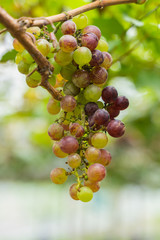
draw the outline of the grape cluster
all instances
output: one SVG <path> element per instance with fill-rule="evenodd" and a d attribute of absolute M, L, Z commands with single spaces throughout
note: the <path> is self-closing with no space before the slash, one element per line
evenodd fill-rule
<path fill-rule="evenodd" d="M 58 184 L 63 184 L 70 175 L 75 175 L 77 181 L 71 185 L 69 192 L 71 197 L 75 200 L 80 200 L 84 202 L 89 202 L 92 198 L 94 193 L 100 189 L 100 182 L 106 177 L 106 167 L 111 163 L 111 153 L 105 149 L 108 142 L 107 132 L 111 137 L 121 137 L 125 131 L 125 126 L 121 121 L 115 119 L 121 111 L 127 108 L 129 104 L 128 98 L 122 96 L 118 96 L 117 90 L 112 86 L 107 86 L 108 70 L 112 64 L 112 58 L 108 52 L 108 44 L 101 36 L 101 32 L 98 27 L 91 25 L 87 25 L 88 20 L 85 14 L 81 14 L 70 20 L 63 22 L 61 26 L 61 31 L 63 35 L 57 42 L 53 35 L 46 30 L 35 27 L 28 28 L 27 31 L 35 39 L 34 43 L 40 51 L 54 67 L 54 73 L 50 76 L 48 80 L 55 88 L 59 88 L 62 92 L 63 96 L 61 102 L 51 98 L 48 103 L 47 108 L 48 112 L 53 115 L 59 114 L 57 120 L 49 127 L 48 132 L 50 138 L 54 141 L 53 148 L 53 153 L 59 158 L 67 158 L 66 164 L 68 165 L 67 170 L 63 168 L 54 168 L 51 172 L 50 177 L 53 183 Z M 37 87 L 41 81 L 41 76 L 38 71 L 32 72 L 37 66 L 33 59 L 20 43 L 15 39 L 13 43 L 14 48 L 18 51 L 16 58 L 16 62 L 18 65 L 18 70 L 24 74 L 33 73 L 25 79 L 27 83 L 30 87 Z"/>

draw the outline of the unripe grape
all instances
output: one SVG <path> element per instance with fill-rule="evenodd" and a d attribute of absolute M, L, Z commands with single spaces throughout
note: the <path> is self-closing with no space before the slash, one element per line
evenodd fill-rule
<path fill-rule="evenodd" d="M 97 86 L 93 84 L 89 85 L 89 86 L 85 88 L 84 93 L 84 97 L 85 95 L 86 100 L 95 102 L 96 101 L 100 98 L 102 90 Z"/>
<path fill-rule="evenodd" d="M 98 66 L 103 63 L 104 59 L 102 52 L 98 50 L 94 50 L 92 53 L 92 58 L 90 62 L 90 65 L 93 66 Z"/>
<path fill-rule="evenodd" d="M 52 98 L 51 98 L 48 103 L 47 106 L 48 113 L 53 114 L 51 115 L 55 115 L 59 113 L 61 108 L 60 106 L 60 102 Z"/>
<path fill-rule="evenodd" d="M 55 55 L 54 57 L 56 62 L 61 66 L 65 66 L 71 63 L 72 61 L 72 57 L 73 53 L 71 52 L 65 52 L 61 50 L 59 50 Z"/>
<path fill-rule="evenodd" d="M 35 61 L 34 60 L 27 50 L 24 50 L 21 54 L 22 59 L 25 63 L 29 64 L 31 64 Z"/>
<path fill-rule="evenodd" d="M 103 109 L 98 109 L 94 114 L 94 122 L 98 125 L 102 125 L 109 121 L 110 116 L 109 115 L 108 111 L 107 111 Z"/>
<path fill-rule="evenodd" d="M 90 102 L 86 104 L 84 110 L 85 110 L 85 114 L 88 116 L 92 116 L 98 109 L 98 105 L 94 102 Z"/>
<path fill-rule="evenodd" d="M 85 152 L 85 158 L 89 161 L 87 162 L 94 163 L 98 162 L 99 158 L 100 160 L 101 154 L 100 150 L 96 148 L 91 146 L 92 147 L 87 148 L 87 150 Z"/>
<path fill-rule="evenodd" d="M 41 80 L 41 75 L 38 71 L 34 71 L 36 72 L 33 72 L 31 76 L 32 78 L 37 80 Z M 37 69 L 37 64 L 35 63 L 34 63 L 30 65 L 29 69 L 29 73 L 31 73 L 36 67 Z"/>
<path fill-rule="evenodd" d="M 98 37 L 93 33 L 85 33 L 87 34 L 83 34 L 81 40 L 81 42 L 82 46 L 86 47 L 90 49 L 92 51 L 97 47 L 98 43 Z"/>
<path fill-rule="evenodd" d="M 98 182 L 103 180 L 106 175 L 106 171 L 105 167 L 101 164 L 97 163 L 90 165 L 87 172 L 88 178 L 90 181 L 94 182 Z"/>
<path fill-rule="evenodd" d="M 114 107 L 119 110 L 123 110 L 127 108 L 129 105 L 129 100 L 124 96 L 120 96 L 118 97 L 117 97 L 116 101 L 115 99 Z"/>
<path fill-rule="evenodd" d="M 24 48 L 22 44 L 15 38 L 13 41 L 13 47 L 16 51 L 21 52 L 23 52 Z"/>
<path fill-rule="evenodd" d="M 61 76 L 67 80 L 72 80 L 73 73 L 77 70 L 77 67 L 72 64 L 70 64 L 62 67 L 60 72 Z"/>
<path fill-rule="evenodd" d="M 115 138 L 120 137 L 124 134 L 125 130 L 125 125 L 119 120 L 112 120 L 108 123 L 107 128 L 107 130 L 110 136 L 115 137 Z"/>
<path fill-rule="evenodd" d="M 76 137 L 77 138 L 82 137 L 84 135 L 85 131 L 83 127 L 84 126 L 82 126 L 78 123 L 72 123 L 69 128 L 70 133 Z"/>
<path fill-rule="evenodd" d="M 29 70 L 29 68 L 30 66 L 26 63 L 24 61 L 20 61 L 18 64 L 18 71 L 23 74 L 28 74 Z"/>
<path fill-rule="evenodd" d="M 76 86 L 75 86 L 73 82 L 69 81 L 67 82 L 66 82 L 63 88 L 63 90 L 64 94 L 73 96 L 77 96 L 79 94 L 80 90 L 80 88 L 79 88 Z"/>
<path fill-rule="evenodd" d="M 107 52 L 102 52 L 104 59 L 103 64 L 102 62 L 101 67 L 105 67 L 103 68 L 108 69 L 111 67 L 112 63 L 112 56 Z"/>
<path fill-rule="evenodd" d="M 77 104 L 75 98 L 74 97 L 70 95 L 66 95 L 66 96 L 62 98 L 61 103 L 60 103 L 63 110 L 67 112 L 72 112 L 75 108 Z"/>
<path fill-rule="evenodd" d="M 79 105 L 85 105 L 88 101 L 89 103 L 89 101 L 85 99 L 84 94 L 84 90 L 80 91 L 80 92 L 77 97 L 77 103 L 81 104 Z"/>
<path fill-rule="evenodd" d="M 73 74 L 72 79 L 72 81 L 77 87 L 82 88 L 86 88 L 90 83 L 90 76 L 88 71 L 84 70 L 78 70 Z"/>
<path fill-rule="evenodd" d="M 105 103 L 113 103 L 116 99 L 118 97 L 118 93 L 116 89 L 112 86 L 108 86 L 104 88 L 102 92 L 102 98 Z"/>
<path fill-rule="evenodd" d="M 85 180 L 84 182 L 84 186 L 86 186 L 90 188 L 93 192 L 97 192 L 100 188 L 100 186 L 99 182 L 93 182 L 89 180 Z"/>
<path fill-rule="evenodd" d="M 96 48 L 96 49 L 101 51 L 102 52 L 107 52 L 109 47 L 107 42 L 105 40 L 101 39 L 100 39 Z"/>
<path fill-rule="evenodd" d="M 69 21 L 65 21 L 61 26 L 61 30 L 64 35 L 67 34 L 73 35 L 76 31 L 76 24 L 71 20 L 67 20 Z"/>
<path fill-rule="evenodd" d="M 93 25 L 88 25 L 90 26 L 85 27 L 82 32 L 83 34 L 88 33 L 94 33 L 98 38 L 99 40 L 101 36 L 101 32 L 99 28 Z"/>
<path fill-rule="evenodd" d="M 39 86 L 41 82 L 41 80 L 37 80 L 32 78 L 32 76 L 28 77 L 26 77 L 26 82 L 29 87 L 34 88 Z"/>
<path fill-rule="evenodd" d="M 36 46 L 39 51 L 45 56 L 47 56 L 49 53 L 51 49 L 49 42 L 45 39 L 38 39 L 36 42 Z"/>
<path fill-rule="evenodd" d="M 56 82 L 56 75 L 54 73 L 48 78 L 48 82 L 53 86 L 55 86 Z"/>
<path fill-rule="evenodd" d="M 92 58 L 92 54 L 90 50 L 86 47 L 80 47 L 74 51 L 73 56 L 74 61 L 81 66 L 82 66 L 89 63 L 90 62 Z"/>
<path fill-rule="evenodd" d="M 56 168 L 52 170 L 50 174 L 51 181 L 56 184 L 64 184 L 62 183 L 66 182 L 67 178 L 68 178 L 66 174 L 66 170 L 62 168 Z"/>
<path fill-rule="evenodd" d="M 83 202 L 88 202 L 93 198 L 93 194 L 92 190 L 88 187 L 84 187 L 86 186 L 82 187 L 81 187 L 79 191 L 78 190 L 77 195 L 80 201 L 81 200 Z"/>
<path fill-rule="evenodd" d="M 97 132 L 99 133 L 96 133 L 92 136 L 91 141 L 92 145 L 96 148 L 103 148 L 107 145 L 108 141 L 108 139 L 105 133 L 101 132 Z"/>
<path fill-rule="evenodd" d="M 48 134 L 51 138 L 53 140 L 60 140 L 64 135 L 64 131 L 63 127 L 59 124 L 57 123 L 53 123 L 53 124 L 49 126 L 48 133 Z"/>
<path fill-rule="evenodd" d="M 40 36 L 41 30 L 39 27 L 33 26 L 35 27 L 31 27 L 27 28 L 26 32 L 28 32 L 34 35 L 36 39 Z"/>
<path fill-rule="evenodd" d="M 59 40 L 59 45 L 62 51 L 67 52 L 73 52 L 77 47 L 77 42 L 76 38 L 72 37 L 74 36 L 69 35 L 66 35 L 62 36 Z"/>
<path fill-rule="evenodd" d="M 93 83 L 98 84 L 100 84 L 105 83 L 108 77 L 108 73 L 105 68 L 96 66 L 91 72 L 90 75 L 90 79 L 91 79 Z"/>
<path fill-rule="evenodd" d="M 80 200 L 79 199 L 77 196 L 77 190 L 76 186 L 77 188 L 77 183 L 73 183 L 75 184 L 72 184 L 69 190 L 69 193 L 72 199 L 76 200 Z"/>
<path fill-rule="evenodd" d="M 100 160 L 99 158 L 98 163 L 102 164 L 104 166 L 108 166 L 110 163 L 112 158 L 110 152 L 104 149 L 100 149 L 101 155 Z"/>
<path fill-rule="evenodd" d="M 16 65 L 17 64 L 21 61 L 22 61 L 22 57 L 20 52 L 19 51 L 16 55 L 15 60 Z"/>
<path fill-rule="evenodd" d="M 53 57 L 51 58 L 49 58 L 48 61 L 53 65 L 54 69 L 54 73 L 57 74 L 60 72 L 61 68 L 61 66 L 57 63 Z"/>
<path fill-rule="evenodd" d="M 71 168 L 76 168 L 80 166 L 81 162 L 81 158 L 79 154 L 75 153 L 69 155 L 67 160 L 68 164 Z"/>
<path fill-rule="evenodd" d="M 59 145 L 60 143 L 60 147 L 62 151 L 69 154 L 74 153 L 78 150 L 79 146 L 79 144 L 76 138 L 75 138 L 71 136 L 66 136 L 61 139 Z"/>
<path fill-rule="evenodd" d="M 96 103 L 100 109 L 103 109 L 104 105 L 103 102 L 99 101 L 96 102 Z"/>
<path fill-rule="evenodd" d="M 86 15 L 83 13 L 81 14 L 80 14 L 74 17 L 73 20 L 75 23 L 77 27 L 77 29 L 82 29 L 86 27 L 88 23 L 88 19 Z"/>
<path fill-rule="evenodd" d="M 68 154 L 63 152 L 60 147 L 60 142 L 55 142 L 52 149 L 54 154 L 56 154 L 54 155 L 60 158 L 64 158 L 68 156 Z"/>

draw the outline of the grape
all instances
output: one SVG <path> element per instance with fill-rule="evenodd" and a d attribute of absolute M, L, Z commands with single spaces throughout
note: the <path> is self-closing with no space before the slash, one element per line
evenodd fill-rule
<path fill-rule="evenodd" d="M 63 50 L 59 50 L 55 55 L 55 60 L 60 66 L 64 66 L 70 64 L 72 61 L 72 57 L 73 53 L 71 52 L 67 53 L 62 51 Z"/>
<path fill-rule="evenodd" d="M 84 97 L 85 95 L 86 100 L 95 102 L 96 101 L 100 98 L 102 90 L 97 86 L 93 84 L 89 85 L 89 86 L 85 88 L 84 93 Z"/>
<path fill-rule="evenodd" d="M 102 98 L 105 103 L 113 103 L 116 99 L 118 95 L 118 93 L 116 89 L 112 86 L 108 86 L 104 88 L 102 92 Z"/>
<path fill-rule="evenodd" d="M 93 83 L 97 84 L 101 84 L 105 82 L 106 82 L 107 78 L 108 78 L 108 74 L 105 68 L 96 66 L 91 72 L 90 75 L 90 79 L 91 79 Z"/>
<path fill-rule="evenodd" d="M 126 109 L 129 105 L 129 103 L 128 99 L 124 96 L 119 96 L 115 101 L 114 105 L 117 110 L 122 110 Z"/>
<path fill-rule="evenodd" d="M 14 39 L 13 42 L 13 47 L 16 51 L 21 52 L 23 52 L 24 48 L 22 44 L 16 39 Z"/>
<path fill-rule="evenodd" d="M 47 56 L 49 53 L 51 49 L 49 42 L 45 39 L 38 39 L 36 42 L 36 46 L 39 51 L 45 56 Z"/>
<path fill-rule="evenodd" d="M 62 51 L 66 52 L 70 52 L 74 51 L 77 47 L 77 42 L 76 38 L 75 38 L 71 35 L 66 35 L 62 36 L 59 40 L 59 45 Z"/>
<path fill-rule="evenodd" d="M 58 184 L 64 184 L 62 183 L 66 182 L 67 178 L 68 178 L 66 174 L 66 170 L 62 168 L 56 168 L 52 170 L 50 174 L 50 177 L 53 183 Z"/>
<path fill-rule="evenodd" d="M 85 131 L 83 127 L 78 123 L 72 123 L 69 128 L 70 133 L 76 137 L 77 138 L 82 137 L 84 135 Z"/>
<path fill-rule="evenodd" d="M 107 111 L 108 111 L 110 115 L 110 119 L 112 119 L 118 116 L 120 112 L 120 111 L 115 108 L 115 107 L 111 105 L 107 107 Z"/>
<path fill-rule="evenodd" d="M 60 103 L 63 110 L 67 112 L 71 112 L 75 109 L 76 105 L 76 101 L 74 97 L 70 95 L 66 95 L 66 96 L 62 98 L 61 103 Z"/>
<path fill-rule="evenodd" d="M 60 147 L 62 151 L 69 154 L 73 153 L 77 151 L 79 147 L 79 143 L 78 143 L 77 139 L 71 136 L 67 136 L 63 137 L 60 141 Z"/>
<path fill-rule="evenodd" d="M 30 54 L 29 54 L 27 50 L 24 50 L 21 54 L 22 59 L 24 62 L 28 64 L 32 64 L 34 61 L 34 60 Z"/>
<path fill-rule="evenodd" d="M 51 125 L 50 126 L 48 130 L 48 134 L 51 138 L 53 140 L 60 140 L 64 135 L 64 131 L 63 127 L 59 124 L 58 123 L 54 123 Z"/>
<path fill-rule="evenodd" d="M 90 62 L 92 58 L 92 54 L 90 50 L 88 48 L 84 47 L 80 47 L 74 51 L 73 56 L 74 61 L 81 66 L 82 66 L 89 63 Z"/>
<path fill-rule="evenodd" d="M 48 103 L 47 105 L 47 109 L 50 114 L 54 115 L 59 113 L 61 108 L 60 106 L 60 102 L 52 98 L 51 98 Z"/>
<path fill-rule="evenodd" d="M 31 78 L 32 78 L 36 80 L 41 80 L 41 75 L 38 71 L 34 71 L 36 72 L 32 73 Z M 30 65 L 29 69 L 29 73 L 31 73 L 36 67 L 37 69 L 37 65 L 38 64 L 34 63 Z"/>
<path fill-rule="evenodd" d="M 88 116 L 92 116 L 98 109 L 98 105 L 94 102 L 90 102 L 86 104 L 84 110 L 85 110 L 85 114 Z"/>
<path fill-rule="evenodd" d="M 79 199 L 77 196 L 77 183 L 73 183 L 75 184 L 72 184 L 69 190 L 69 193 L 72 199 L 76 200 L 80 200 Z"/>
<path fill-rule="evenodd" d="M 61 26 L 61 30 L 64 35 L 67 34 L 73 35 L 76 31 L 76 24 L 71 20 L 67 20 L 69 21 L 65 21 Z"/>
<path fill-rule="evenodd" d="M 72 81 L 76 86 L 80 88 L 84 88 L 88 86 L 90 83 L 90 76 L 88 72 L 89 71 L 83 70 L 78 70 L 73 74 L 72 79 Z"/>
<path fill-rule="evenodd" d="M 16 65 L 17 64 L 21 61 L 22 61 L 22 57 L 20 52 L 19 51 L 16 55 L 15 60 Z"/>
<path fill-rule="evenodd" d="M 29 87 L 34 88 L 39 86 L 41 82 L 41 80 L 38 80 L 34 79 L 30 76 L 31 77 L 26 77 L 26 82 Z"/>
<path fill-rule="evenodd" d="M 120 137 L 124 134 L 125 130 L 125 125 L 119 120 L 112 120 L 108 123 L 107 130 L 110 136 L 115 137 L 115 138 Z"/>
<path fill-rule="evenodd" d="M 51 58 L 49 58 L 48 61 L 53 65 L 54 69 L 54 73 L 57 74 L 60 72 L 61 68 L 62 67 L 58 64 L 57 63 L 53 57 Z"/>
<path fill-rule="evenodd" d="M 73 20 L 75 23 L 77 27 L 77 29 L 82 29 L 86 27 L 88 23 L 88 19 L 86 15 L 82 13 L 82 14 L 79 15 L 74 17 Z"/>
<path fill-rule="evenodd" d="M 18 64 L 18 71 L 23 74 L 28 74 L 29 70 L 29 65 L 23 61 L 20 61 Z"/>
<path fill-rule="evenodd" d="M 98 43 L 98 37 L 93 33 L 85 33 L 87 34 L 83 34 L 81 40 L 81 42 L 82 46 L 86 47 L 90 49 L 92 51 L 97 47 Z"/>
<path fill-rule="evenodd" d="M 101 132 L 97 132 L 99 133 L 96 133 L 92 136 L 91 141 L 92 145 L 97 148 L 102 148 L 106 146 L 108 142 L 108 139 L 105 133 Z"/>
<path fill-rule="evenodd" d="M 103 68 L 108 69 L 111 67 L 112 63 L 112 56 L 107 52 L 102 52 L 104 59 L 103 64 L 102 62 L 101 67 L 105 67 Z"/>
<path fill-rule="evenodd" d="M 103 109 L 104 104 L 100 101 L 97 101 L 96 103 L 100 109 Z"/>
<path fill-rule="evenodd" d="M 71 168 L 76 168 L 80 166 L 81 162 L 81 158 L 79 154 L 75 153 L 69 155 L 67 160 L 68 164 Z"/>
<path fill-rule="evenodd" d="M 90 165 L 87 172 L 88 178 L 89 180 L 94 182 L 98 182 L 104 179 L 105 175 L 106 175 L 106 171 L 105 167 L 101 164 L 97 163 Z"/>
<path fill-rule="evenodd" d="M 82 32 L 83 34 L 88 33 L 94 33 L 98 38 L 99 40 L 101 36 L 101 32 L 99 28 L 93 25 L 88 25 L 90 26 L 85 27 Z"/>
<path fill-rule="evenodd" d="M 99 182 L 92 182 L 89 180 L 85 180 L 84 182 L 84 186 L 86 186 L 90 188 L 93 192 L 97 192 L 100 188 L 100 186 Z"/>
<path fill-rule="evenodd" d="M 101 154 L 100 150 L 96 148 L 91 146 L 92 147 L 87 148 L 87 150 L 85 152 L 85 158 L 89 161 L 87 162 L 93 163 L 98 162 L 99 158 L 100 160 Z"/>
<path fill-rule="evenodd" d="M 55 142 L 52 149 L 54 154 L 56 154 L 54 155 L 60 158 L 64 158 L 68 156 L 68 154 L 63 152 L 60 147 L 60 142 Z"/>
<path fill-rule="evenodd" d="M 41 30 L 40 28 L 35 26 L 36 27 L 30 27 L 25 31 L 28 32 L 34 35 L 36 39 L 40 36 Z"/>
<path fill-rule="evenodd" d="M 48 79 L 48 82 L 53 86 L 55 86 L 56 82 L 56 77 L 53 73 Z"/>
<path fill-rule="evenodd" d="M 101 39 L 100 39 L 98 43 L 98 47 L 97 45 L 96 49 L 101 51 L 102 52 L 107 52 L 108 50 L 108 44 L 105 40 Z"/>
<path fill-rule="evenodd" d="M 109 121 L 109 114 L 106 110 L 102 109 L 98 109 L 94 114 L 94 122 L 98 125 L 102 125 Z"/>
<path fill-rule="evenodd" d="M 67 80 L 72 80 L 73 73 L 78 69 L 72 64 L 70 64 L 62 67 L 60 72 L 61 76 Z"/>
<path fill-rule="evenodd" d="M 90 62 L 90 65 L 93 66 L 98 66 L 103 63 L 104 59 L 102 52 L 98 50 L 94 50 L 92 53 L 92 58 Z"/>
<path fill-rule="evenodd" d="M 90 116 L 88 118 L 89 127 L 93 127 L 95 125 L 94 116 L 94 115 Z"/>
<path fill-rule="evenodd" d="M 99 158 L 98 163 L 103 164 L 101 165 L 108 166 L 110 163 L 112 158 L 110 152 L 104 149 L 100 149 L 101 155 L 100 160 Z"/>
<path fill-rule="evenodd" d="M 64 94 L 73 96 L 77 96 L 79 94 L 80 90 L 80 88 L 79 88 L 76 86 L 75 86 L 73 82 L 70 81 L 66 83 L 65 84 L 63 88 L 63 90 Z"/>
<path fill-rule="evenodd" d="M 65 131 L 69 131 L 69 124 L 66 124 L 65 120 L 62 124 L 61 122 L 61 125 L 64 129 Z"/>
<path fill-rule="evenodd" d="M 92 190 L 88 187 L 84 186 L 85 187 L 81 187 L 79 191 L 78 190 L 77 195 L 80 201 L 81 200 L 83 202 L 88 202 L 93 198 L 93 194 Z"/>

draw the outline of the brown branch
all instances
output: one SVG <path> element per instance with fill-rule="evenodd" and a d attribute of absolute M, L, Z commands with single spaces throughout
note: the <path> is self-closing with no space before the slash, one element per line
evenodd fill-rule
<path fill-rule="evenodd" d="M 3 29 L 0 31 L 0 35 L 1 34 L 7 31 L 7 28 Z"/>

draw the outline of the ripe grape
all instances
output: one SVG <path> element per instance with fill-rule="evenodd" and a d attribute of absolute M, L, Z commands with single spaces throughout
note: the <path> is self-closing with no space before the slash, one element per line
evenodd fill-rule
<path fill-rule="evenodd" d="M 68 164 L 71 168 L 76 168 L 80 166 L 81 162 L 81 158 L 79 154 L 75 153 L 69 155 L 67 160 Z"/>
<path fill-rule="evenodd" d="M 22 44 L 16 39 L 14 39 L 13 42 L 13 47 L 16 51 L 21 52 L 23 52 L 24 48 Z"/>
<path fill-rule="evenodd" d="M 98 109 L 94 114 L 94 122 L 98 125 L 102 125 L 109 121 L 110 116 L 109 115 L 108 111 L 107 111 L 103 109 Z"/>
<path fill-rule="evenodd" d="M 48 134 L 51 138 L 53 140 L 60 140 L 64 135 L 64 131 L 63 127 L 59 124 L 57 123 L 53 123 L 53 124 L 49 126 L 48 133 Z"/>
<path fill-rule="evenodd" d="M 97 132 L 99 133 L 96 133 L 92 136 L 91 141 L 92 145 L 97 148 L 103 148 L 107 145 L 108 141 L 108 139 L 105 133 L 101 132 Z"/>
<path fill-rule="evenodd" d="M 90 165 L 87 172 L 88 178 L 90 181 L 94 182 L 98 182 L 103 180 L 106 174 L 106 170 L 104 166 L 103 165 L 98 163 L 93 163 L 95 164 Z"/>
<path fill-rule="evenodd" d="M 69 21 L 65 21 L 61 26 L 61 30 L 64 35 L 67 34 L 73 35 L 76 31 L 76 26 L 75 22 L 71 21 L 73 20 L 67 20 Z"/>
<path fill-rule="evenodd" d="M 83 202 L 88 202 L 93 198 L 93 194 L 92 190 L 88 187 L 84 186 L 85 187 L 81 187 L 79 191 L 78 190 L 77 195 L 80 201 L 81 200 Z"/>
<path fill-rule="evenodd" d="M 100 188 L 100 186 L 99 182 L 93 182 L 89 180 L 85 180 L 84 182 L 84 186 L 86 186 L 90 188 L 93 192 L 97 192 Z"/>
<path fill-rule="evenodd" d="M 35 61 L 34 60 L 27 50 L 24 50 L 21 54 L 22 59 L 25 63 L 29 64 L 31 64 Z"/>
<path fill-rule="evenodd" d="M 68 154 L 63 152 L 60 147 L 60 142 L 55 142 L 52 149 L 54 154 L 56 154 L 54 155 L 60 158 L 64 158 L 68 156 Z"/>
<path fill-rule="evenodd" d="M 86 100 L 95 102 L 96 101 L 100 98 L 102 90 L 101 89 L 101 88 L 93 84 L 89 85 L 89 86 L 85 88 L 84 93 L 84 97 L 85 95 Z"/>
<path fill-rule="evenodd" d="M 111 67 L 112 63 L 112 56 L 107 52 L 102 52 L 104 59 L 103 64 L 102 62 L 101 67 L 105 67 L 103 68 L 108 69 Z"/>
<path fill-rule="evenodd" d="M 111 119 L 113 119 L 119 115 L 120 111 L 116 109 L 114 105 L 111 105 L 107 107 L 107 111 L 109 112 L 110 118 Z"/>
<path fill-rule="evenodd" d="M 100 149 L 101 155 L 100 160 L 99 158 L 98 163 L 103 164 L 101 165 L 108 166 L 110 163 L 112 158 L 110 152 L 104 149 Z"/>
<path fill-rule="evenodd" d="M 105 68 L 97 66 L 91 71 L 90 75 L 90 79 L 91 79 L 93 83 L 98 84 L 100 84 L 105 83 L 108 77 L 108 74 Z"/>
<path fill-rule="evenodd" d="M 75 86 L 73 82 L 69 81 L 67 82 L 66 82 L 63 88 L 63 92 L 67 95 L 76 96 L 79 94 L 80 90 L 80 88 L 79 88 L 76 86 Z"/>
<path fill-rule="evenodd" d="M 23 74 L 28 74 L 29 70 L 29 68 L 30 66 L 26 63 L 24 61 L 20 61 L 18 64 L 18 71 Z"/>
<path fill-rule="evenodd" d="M 78 123 L 72 123 L 69 128 L 70 133 L 76 137 L 77 138 L 82 137 L 84 135 L 85 131 L 83 127 L 84 126 L 82 126 Z"/>
<path fill-rule="evenodd" d="M 41 76 L 39 72 L 38 71 L 34 71 L 36 72 L 32 73 L 31 77 L 36 80 L 41 80 Z M 34 63 L 30 65 L 29 69 L 29 73 L 31 73 L 36 67 L 37 69 L 37 65 L 38 64 Z"/>
<path fill-rule="evenodd" d="M 76 101 L 74 97 L 70 95 L 65 95 L 67 96 L 63 97 L 60 103 L 63 110 L 67 112 L 71 112 L 75 109 L 76 105 Z"/>
<path fill-rule="evenodd" d="M 98 38 L 99 40 L 101 36 L 101 32 L 99 28 L 93 25 L 88 25 L 90 26 L 85 27 L 82 32 L 83 34 L 88 33 L 94 33 Z"/>
<path fill-rule="evenodd" d="M 61 76 L 67 80 L 72 80 L 73 73 L 78 69 L 72 64 L 68 64 L 70 65 L 63 66 L 60 71 Z"/>
<path fill-rule="evenodd" d="M 77 87 L 82 88 L 86 88 L 90 83 L 90 77 L 88 71 L 84 70 L 78 70 L 73 74 L 72 79 L 72 81 Z"/>
<path fill-rule="evenodd" d="M 86 15 L 83 13 L 79 15 L 74 17 L 73 20 L 75 23 L 77 27 L 77 29 L 82 29 L 86 27 L 88 23 L 88 19 Z"/>
<path fill-rule="evenodd" d="M 98 50 L 94 50 L 92 53 L 92 58 L 90 62 L 90 65 L 93 66 L 98 66 L 103 63 L 104 59 L 102 52 Z"/>
<path fill-rule="evenodd" d="M 65 52 L 61 50 L 59 50 L 55 55 L 54 57 L 56 62 L 61 66 L 65 66 L 71 63 L 72 61 L 72 57 L 73 53 L 71 52 Z"/>
<path fill-rule="evenodd" d="M 98 47 L 97 45 L 96 49 L 101 51 L 102 52 L 107 52 L 108 50 L 108 44 L 105 40 L 101 39 L 100 39 L 98 43 Z"/>
<path fill-rule="evenodd" d="M 116 99 L 118 97 L 118 93 L 116 89 L 112 86 L 108 86 L 104 88 L 102 92 L 102 98 L 105 103 L 113 103 Z"/>
<path fill-rule="evenodd" d="M 74 51 L 73 56 L 74 61 L 81 66 L 82 66 L 89 63 L 90 62 L 92 58 L 92 54 L 90 50 L 86 47 L 80 47 Z"/>
<path fill-rule="evenodd" d="M 123 123 L 119 120 L 111 120 L 108 125 L 107 128 L 107 130 L 110 136 L 115 137 L 115 138 L 120 137 L 124 134 L 125 130 L 125 126 L 124 123 Z"/>
<path fill-rule="evenodd" d="M 60 102 L 52 98 L 51 98 L 48 103 L 47 106 L 48 113 L 52 114 L 53 115 L 58 114 L 60 111 L 61 107 L 60 106 Z"/>
<path fill-rule="evenodd" d="M 64 184 L 62 183 L 66 182 L 67 178 L 68 178 L 66 174 L 66 170 L 62 168 L 56 168 L 52 170 L 50 174 L 50 177 L 53 183 L 58 184 Z"/>
<path fill-rule="evenodd" d="M 86 104 L 84 110 L 85 110 L 85 114 L 88 116 L 92 116 L 98 109 L 98 105 L 94 102 L 90 102 Z"/>
<path fill-rule="evenodd" d="M 124 96 L 118 96 L 120 97 L 116 97 L 118 98 L 116 99 L 114 104 L 115 108 L 119 110 L 123 110 L 127 108 L 129 105 L 129 100 Z"/>
<path fill-rule="evenodd" d="M 62 51 L 66 52 L 70 52 L 74 51 L 77 47 L 77 42 L 76 38 L 75 38 L 71 35 L 66 35 L 62 36 L 59 40 L 59 45 Z"/>
<path fill-rule="evenodd" d="M 86 47 L 90 49 L 92 51 L 97 47 L 98 43 L 98 37 L 93 33 L 85 33 L 87 34 L 83 34 L 81 40 L 81 42 L 82 46 Z"/>
<path fill-rule="evenodd" d="M 59 145 L 60 143 L 60 147 L 62 151 L 69 154 L 74 153 L 78 150 L 79 146 L 79 144 L 76 138 L 75 138 L 71 136 L 66 136 L 61 139 Z"/>
<path fill-rule="evenodd" d="M 75 184 L 72 184 L 69 190 L 69 193 L 72 199 L 76 200 L 80 200 L 79 199 L 77 196 L 77 183 L 73 183 Z"/>
<path fill-rule="evenodd" d="M 26 77 L 26 82 L 29 87 L 34 88 L 39 86 L 41 82 L 41 80 L 37 80 L 32 78 L 32 76 L 28 77 Z"/>
<path fill-rule="evenodd" d="M 36 39 L 39 37 L 41 33 L 41 29 L 40 28 L 35 26 L 36 27 L 31 27 L 27 28 L 26 32 L 28 32 L 34 35 Z"/>
<path fill-rule="evenodd" d="M 93 163 L 98 162 L 99 158 L 100 160 L 101 154 L 100 150 L 96 148 L 91 146 L 92 147 L 87 148 L 87 150 L 85 152 L 85 158 L 89 161 L 87 162 Z"/>
<path fill-rule="evenodd" d="M 38 39 L 36 42 L 36 46 L 39 51 L 45 56 L 47 56 L 49 53 L 51 49 L 51 47 L 49 43 L 46 39 Z"/>

